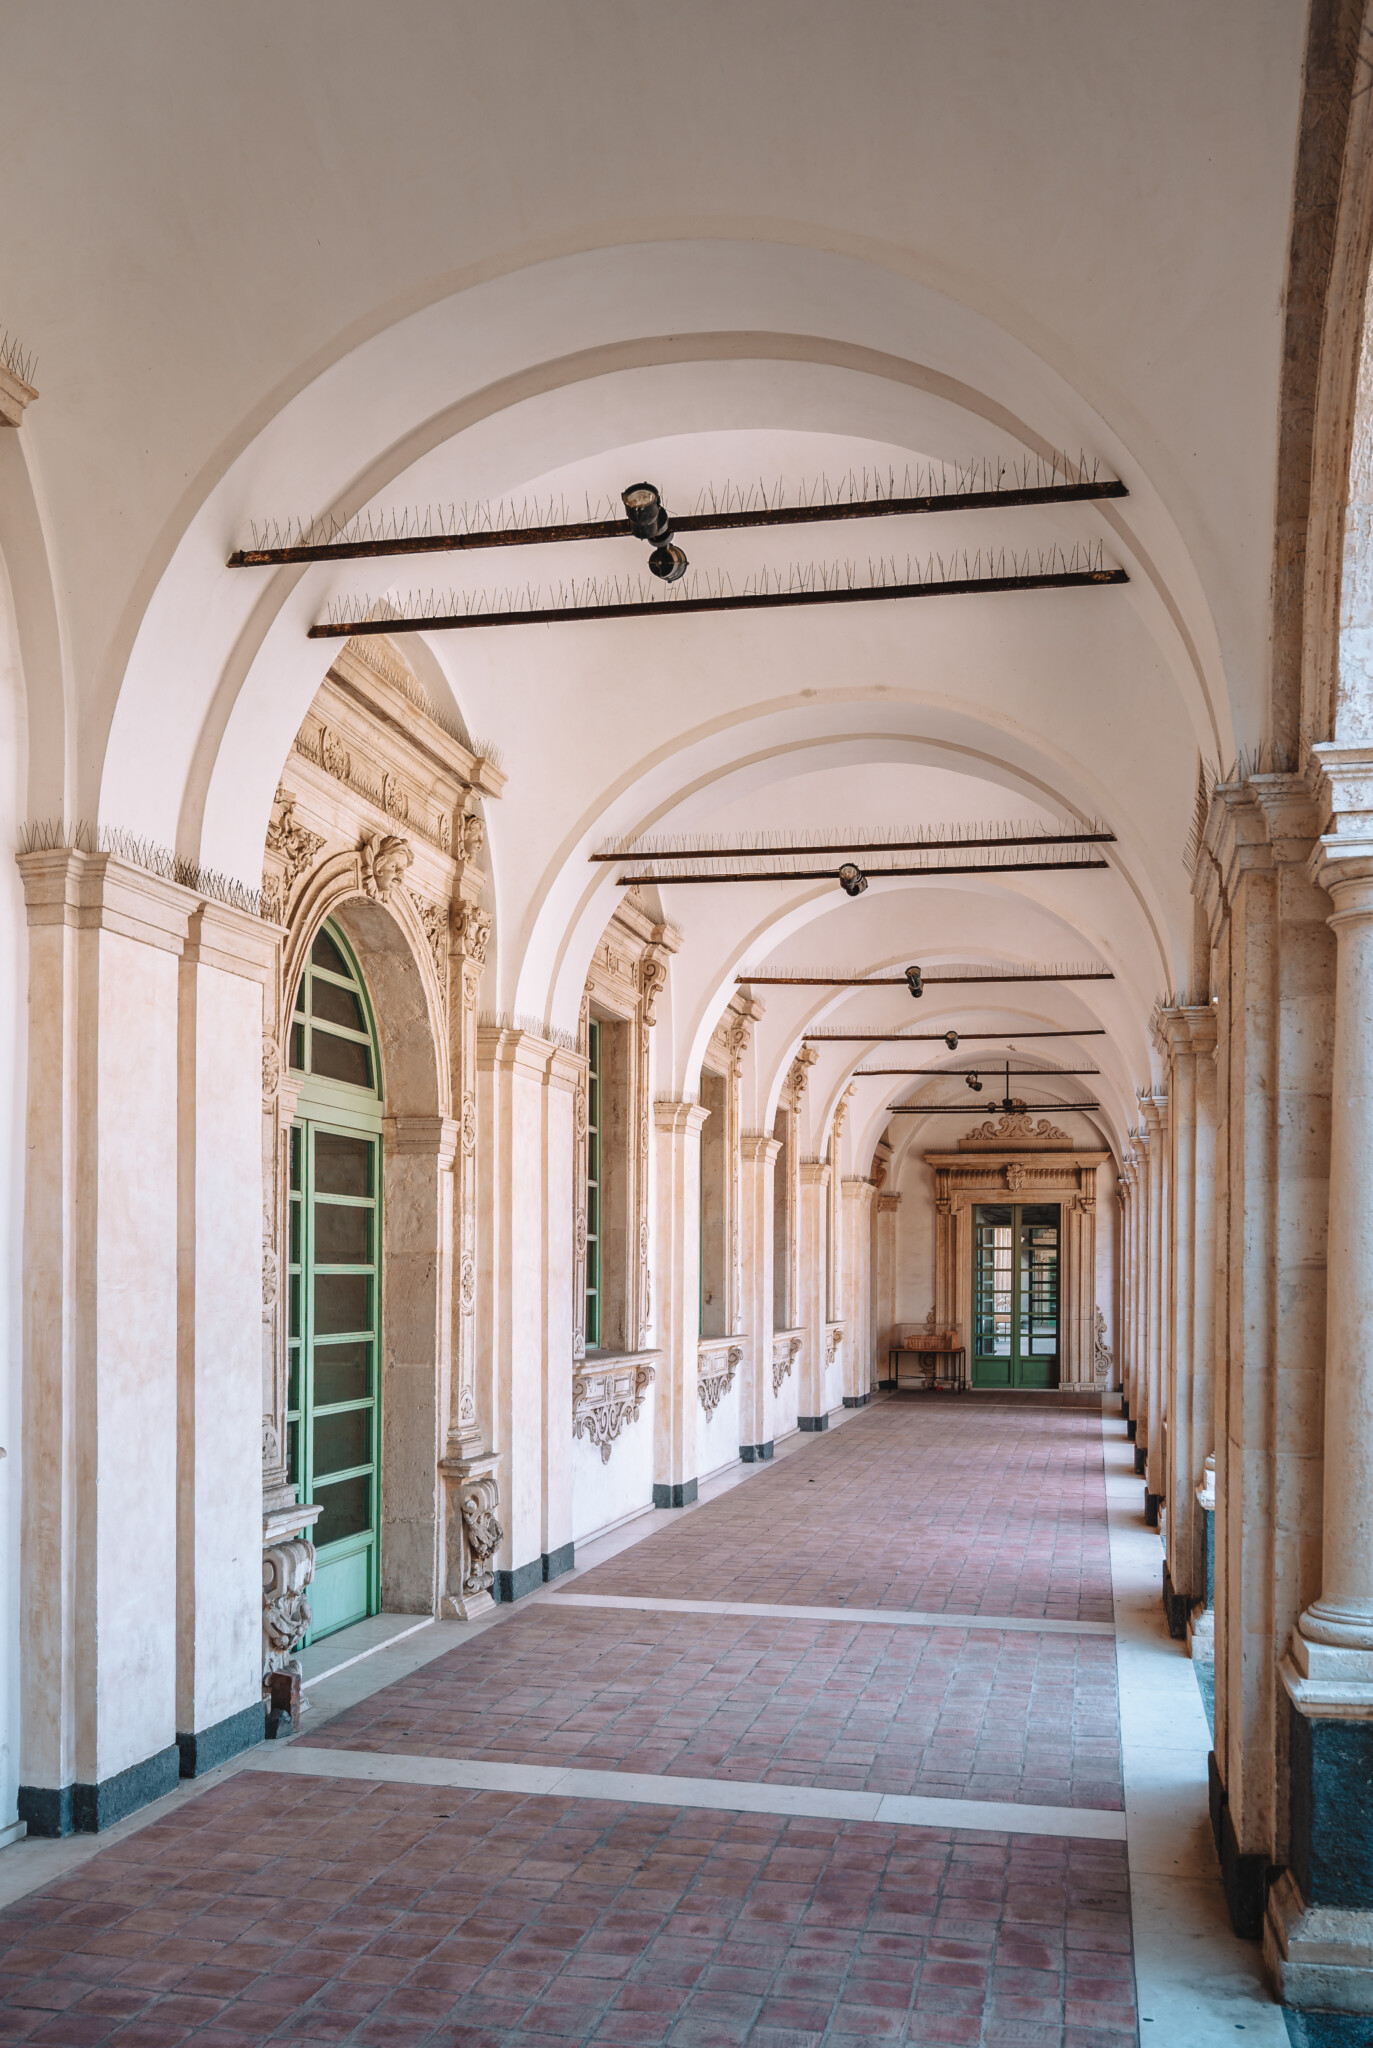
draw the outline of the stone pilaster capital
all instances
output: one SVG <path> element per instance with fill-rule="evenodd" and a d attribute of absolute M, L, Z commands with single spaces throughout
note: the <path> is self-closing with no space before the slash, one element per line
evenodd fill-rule
<path fill-rule="evenodd" d="M 739 1143 L 740 1160 L 743 1164 L 756 1165 L 766 1168 L 771 1167 L 782 1148 L 782 1141 L 765 1132 L 750 1131 L 741 1133 Z"/>
<path fill-rule="evenodd" d="M 684 1136 L 699 1133 L 712 1112 L 698 1102 L 672 1101 L 654 1101 L 653 1108 L 655 1127 L 665 1135 Z"/>
<path fill-rule="evenodd" d="M 802 1186 L 825 1186 L 830 1179 L 831 1171 L 829 1162 L 816 1159 L 804 1159 L 799 1164 L 799 1176 Z"/>
<path fill-rule="evenodd" d="M 879 1214 L 894 1213 L 899 1209 L 902 1197 L 899 1193 L 879 1193 L 876 1198 L 876 1209 Z"/>
<path fill-rule="evenodd" d="M 439 1115 L 385 1116 L 383 1123 L 385 1149 L 389 1155 L 433 1158 L 441 1172 L 452 1168 L 461 1134 L 459 1120 Z"/>

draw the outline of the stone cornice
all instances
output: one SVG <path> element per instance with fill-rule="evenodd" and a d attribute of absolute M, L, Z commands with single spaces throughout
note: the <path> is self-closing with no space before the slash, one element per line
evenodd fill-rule
<path fill-rule="evenodd" d="M 115 855 L 85 853 L 73 848 L 59 848 L 17 855 L 30 927 L 59 924 L 81 930 L 104 929 L 178 955 L 184 950 L 192 918 L 204 901 L 195 891 L 160 877 Z"/>
<path fill-rule="evenodd" d="M 0 425 L 18 428 L 22 422 L 24 411 L 39 395 L 38 390 L 4 365 L 0 363 Z"/>

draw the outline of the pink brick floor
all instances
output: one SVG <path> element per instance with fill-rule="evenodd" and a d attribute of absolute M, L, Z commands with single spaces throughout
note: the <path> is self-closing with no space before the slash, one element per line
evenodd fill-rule
<path fill-rule="evenodd" d="M 790 1819 L 242 1774 L 0 1914 L 0 2040 L 158 2048 L 340 2043 L 416 2048 L 563 2048 L 589 2042 L 629 2048 L 863 2048 L 863 2044 L 944 2044 L 944 2048 L 1131 2048 L 1136 2039 L 1124 1849 L 1116 1845 Z"/>
<path fill-rule="evenodd" d="M 1122 1805 L 1114 1640 L 981 1630 L 968 1633 L 862 1624 L 564 1609 L 548 1603 L 449 1653 L 307 1735 L 310 1744 L 878 1791 L 1114 1808 Z"/>
<path fill-rule="evenodd" d="M 971 1397 L 945 1404 L 883 1401 L 808 1446 L 800 1466 L 786 1459 L 577 1580 L 575 1590 L 805 1605 L 879 1607 L 1111 1622 L 1112 1610 L 1100 1417 L 1092 1412 L 978 1406 Z"/>

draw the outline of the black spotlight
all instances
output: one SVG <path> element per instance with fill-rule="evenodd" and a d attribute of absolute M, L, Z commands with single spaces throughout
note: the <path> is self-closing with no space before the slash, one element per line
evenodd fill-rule
<path fill-rule="evenodd" d="M 838 871 L 838 879 L 842 888 L 849 897 L 857 897 L 868 888 L 868 879 L 854 864 L 846 863 Z"/>
<path fill-rule="evenodd" d="M 923 995 L 923 978 L 921 969 L 917 964 L 906 967 L 905 976 L 911 997 L 919 1000 Z"/>
<path fill-rule="evenodd" d="M 670 583 L 675 582 L 683 576 L 688 566 L 688 559 L 680 548 L 671 544 L 663 544 L 654 548 L 648 559 L 648 568 L 655 577 Z"/>
<path fill-rule="evenodd" d="M 952 1029 L 944 1035 L 944 1041 L 949 1050 L 953 1051 L 957 1049 L 959 1041 L 957 1031 Z"/>
<path fill-rule="evenodd" d="M 970 1072 L 966 1077 L 966 1084 L 971 1091 L 982 1092 L 983 1085 L 978 1075 L 974 1072 Z"/>
<path fill-rule="evenodd" d="M 622 499 L 631 529 L 638 538 L 655 543 L 670 540 L 673 531 L 671 521 L 656 487 L 649 483 L 643 482 L 629 487 L 622 492 Z"/>

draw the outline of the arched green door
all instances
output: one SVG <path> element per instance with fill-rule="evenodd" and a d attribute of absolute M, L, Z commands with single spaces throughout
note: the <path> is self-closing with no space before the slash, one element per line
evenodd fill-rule
<path fill-rule="evenodd" d="M 312 1534 L 318 1555 L 310 1596 L 313 1640 L 377 1612 L 379 1588 L 381 1170 L 381 1079 L 371 1008 L 357 963 L 340 930 L 327 923 L 317 936 L 295 997 L 289 1064 L 304 1076 L 291 1135 L 289 1304 L 289 1469 L 301 1502 L 323 1508 Z"/>

